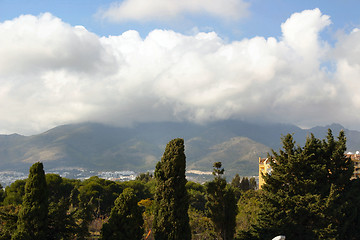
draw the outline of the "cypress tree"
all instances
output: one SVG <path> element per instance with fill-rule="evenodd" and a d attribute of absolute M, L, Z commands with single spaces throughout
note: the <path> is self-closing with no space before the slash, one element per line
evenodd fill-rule
<path fill-rule="evenodd" d="M 25 189 L 25 194 L 23 200 L 22 206 L 19 212 L 17 224 L 17 229 L 12 238 L 14 240 L 46 240 L 48 224 L 47 218 L 48 212 L 48 201 L 47 188 L 44 170 L 43 169 L 43 163 L 37 162 L 30 167 L 29 176 L 26 182 Z"/>
<path fill-rule="evenodd" d="M 143 223 L 142 213 L 140 208 L 137 203 L 138 203 L 137 199 L 134 193 L 134 190 L 130 188 L 126 188 L 119 196 L 115 201 L 115 205 L 112 209 L 110 215 L 109 221 L 106 223 L 104 223 L 101 232 L 101 239 L 106 240 L 138 240 L 142 239 L 143 231 L 142 227 Z"/>
<path fill-rule="evenodd" d="M 185 186 L 187 181 L 185 177 L 186 159 L 184 151 L 184 139 L 175 139 L 170 141 L 167 145 L 161 161 L 156 165 L 155 174 L 156 183 L 155 204 L 155 211 L 153 227 L 154 236 L 156 240 L 186 240 L 191 239 L 191 233 L 189 223 L 188 209 L 189 207 L 187 192 Z"/>

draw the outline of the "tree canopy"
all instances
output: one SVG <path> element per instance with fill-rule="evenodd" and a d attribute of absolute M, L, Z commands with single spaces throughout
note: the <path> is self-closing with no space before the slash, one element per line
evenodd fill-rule
<path fill-rule="evenodd" d="M 112 208 L 109 220 L 108 222 L 103 224 L 101 235 L 101 239 L 106 240 L 139 240 L 142 238 L 143 232 L 142 226 L 144 221 L 143 221 L 141 209 L 138 205 L 137 199 L 133 189 L 127 187 L 119 196 L 115 201 L 115 206 Z"/>
<path fill-rule="evenodd" d="M 343 131 L 339 132 L 338 140 L 335 140 L 330 129 L 329 130 L 326 140 L 316 139 L 312 133 L 307 139 L 304 147 L 296 146 L 291 134 L 286 135 L 282 139 L 283 148 L 278 153 L 273 150 L 271 158 L 271 173 L 264 176 L 265 183 L 261 200 L 259 220 L 254 229 L 257 236 L 261 239 L 270 238 L 279 235 L 286 235 L 286 238 L 293 239 L 338 239 L 340 230 L 342 228 L 341 209 L 337 207 L 341 200 L 341 196 L 345 194 L 346 186 L 349 185 L 353 170 L 352 161 L 345 156 L 346 144 L 346 139 Z"/>

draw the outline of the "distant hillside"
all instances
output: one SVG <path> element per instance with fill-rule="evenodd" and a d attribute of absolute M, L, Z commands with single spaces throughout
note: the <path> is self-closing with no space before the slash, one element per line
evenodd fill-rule
<path fill-rule="evenodd" d="M 41 134 L 31 136 L 11 135 L 0 135 L 0 170 L 27 170 L 32 163 L 39 161 L 44 162 L 45 168 L 50 169 L 62 167 L 77 167 L 95 170 L 129 170 L 140 171 L 153 170 L 157 161 L 161 158 L 167 142 L 174 138 L 180 137 L 185 139 L 187 162 L 187 169 L 207 171 L 211 171 L 213 162 L 218 161 L 223 162 L 226 172 L 231 175 L 238 173 L 243 176 L 258 175 L 258 157 L 265 157 L 272 147 L 276 151 L 280 148 L 281 136 L 290 133 L 294 133 L 294 137 L 298 144 L 303 145 L 308 134 L 312 132 L 319 138 L 325 138 L 328 128 L 332 129 L 335 137 L 343 127 L 337 124 L 304 130 L 293 125 L 277 124 L 255 124 L 232 120 L 216 122 L 206 125 L 199 125 L 187 123 L 153 123 L 139 124 L 130 128 L 113 127 L 92 123 L 87 123 L 59 126 Z M 345 129 L 348 140 L 348 151 L 355 151 L 360 149 L 360 132 Z"/>

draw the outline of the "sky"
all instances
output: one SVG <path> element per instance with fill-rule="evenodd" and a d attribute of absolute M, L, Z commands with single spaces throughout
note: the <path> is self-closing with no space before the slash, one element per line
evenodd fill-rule
<path fill-rule="evenodd" d="M 185 121 L 203 124 L 213 121 L 229 119 L 288 123 L 307 128 L 334 123 L 339 123 L 349 129 L 360 130 L 360 13 L 360 0 L 306 0 L 300 1 L 272 0 L 103 0 L 0 0 L 0 134 L 17 133 L 27 135 L 40 133 L 58 125 L 85 122 L 96 122 L 120 126 L 130 126 L 138 122 Z"/>

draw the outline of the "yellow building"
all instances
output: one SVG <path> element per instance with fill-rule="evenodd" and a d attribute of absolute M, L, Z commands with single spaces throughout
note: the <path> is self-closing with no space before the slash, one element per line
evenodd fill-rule
<path fill-rule="evenodd" d="M 348 157 L 350 157 L 354 164 L 354 172 L 352 177 L 353 179 L 356 178 L 360 178 L 360 155 L 359 151 L 355 151 L 357 152 L 354 154 L 350 152 L 345 155 Z"/>
<path fill-rule="evenodd" d="M 267 173 L 270 174 L 271 172 L 270 159 L 268 158 L 263 158 L 259 157 L 259 185 L 258 189 L 261 189 L 262 185 L 265 183 L 263 178 L 262 175 L 263 174 Z"/>

